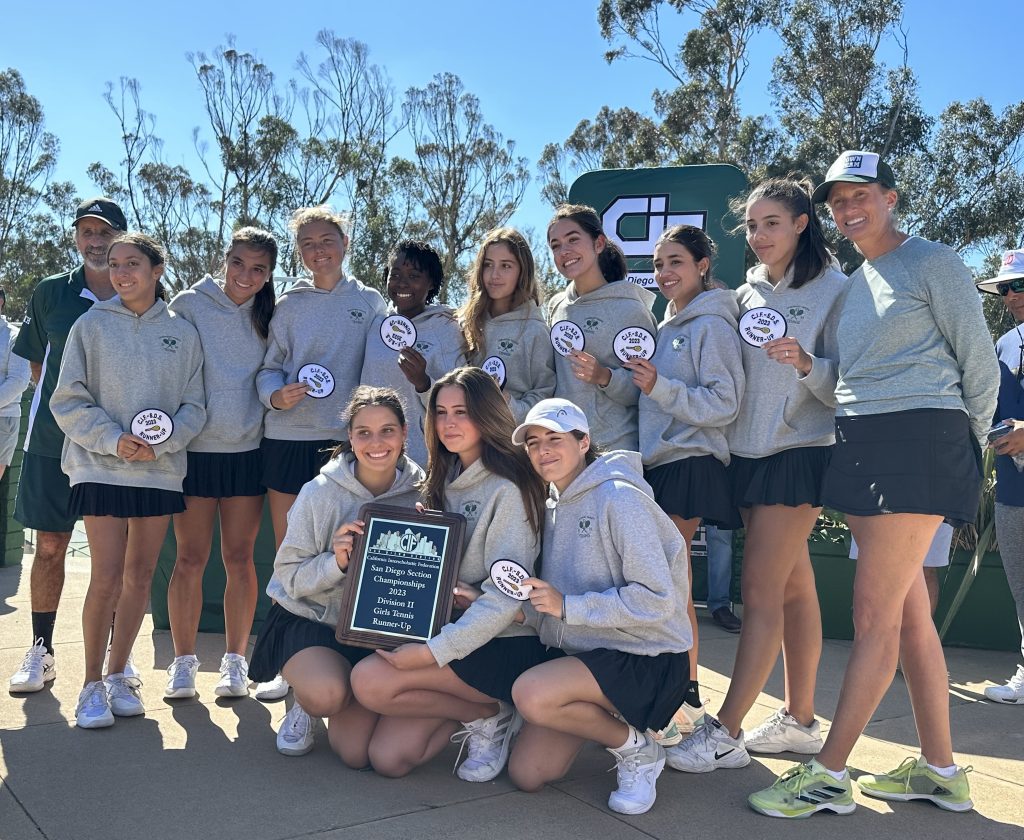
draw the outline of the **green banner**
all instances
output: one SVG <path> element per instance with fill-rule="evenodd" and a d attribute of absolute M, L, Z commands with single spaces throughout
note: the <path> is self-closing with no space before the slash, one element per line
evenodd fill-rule
<path fill-rule="evenodd" d="M 728 203 L 731 198 L 745 192 L 748 185 L 746 177 L 736 166 L 722 164 L 641 169 L 602 170 L 585 173 L 572 184 L 569 193 L 570 202 L 592 205 L 601 216 L 606 235 L 621 247 L 627 258 L 631 280 L 656 291 L 653 275 L 653 247 L 663 230 L 676 224 L 688 224 L 703 228 L 719 247 L 713 275 L 732 288 L 739 287 L 745 280 L 744 236 L 728 232 L 739 222 L 728 215 Z M 663 310 L 664 302 L 659 296 L 659 309 Z"/>

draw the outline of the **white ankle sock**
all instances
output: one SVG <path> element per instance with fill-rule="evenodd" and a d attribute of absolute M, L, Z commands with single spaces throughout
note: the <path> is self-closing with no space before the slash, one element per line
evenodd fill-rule
<path fill-rule="evenodd" d="M 945 767 L 938 767 L 928 763 L 928 768 L 944 778 L 950 778 L 956 774 L 957 770 L 957 765 L 955 764 Z"/>
<path fill-rule="evenodd" d="M 629 724 L 627 724 L 629 730 L 626 741 L 615 751 L 620 752 L 624 750 L 634 748 L 640 745 L 644 742 L 644 738 L 636 728 Z"/>
<path fill-rule="evenodd" d="M 842 781 L 845 779 L 847 772 L 845 768 L 840 772 L 833 771 L 822 764 L 815 759 L 812 759 L 810 763 L 814 765 L 822 771 L 830 775 L 834 779 L 838 781 Z"/>

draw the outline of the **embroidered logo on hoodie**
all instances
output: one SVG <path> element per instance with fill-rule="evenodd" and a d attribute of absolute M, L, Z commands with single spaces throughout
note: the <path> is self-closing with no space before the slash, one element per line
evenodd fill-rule
<path fill-rule="evenodd" d="M 584 320 L 582 326 L 585 332 L 593 334 L 598 332 L 603 323 L 602 319 L 594 317 L 589 317 Z"/>
<path fill-rule="evenodd" d="M 515 352 L 518 343 L 512 339 L 501 339 L 498 343 L 498 351 L 501 355 L 510 356 Z"/>
<path fill-rule="evenodd" d="M 469 500 L 464 502 L 461 508 L 461 513 L 469 520 L 475 520 L 478 518 L 481 502 L 474 500 Z"/>
<path fill-rule="evenodd" d="M 180 345 L 180 342 L 178 338 L 174 336 L 161 336 L 161 340 L 162 348 L 166 351 L 173 352 L 177 352 Z"/>
<path fill-rule="evenodd" d="M 810 310 L 804 306 L 791 306 L 786 309 L 785 314 L 789 322 L 793 324 L 800 324 L 804 319 Z"/>
<path fill-rule="evenodd" d="M 583 516 L 578 521 L 578 536 L 587 538 L 592 537 L 594 521 L 592 516 Z"/>
<path fill-rule="evenodd" d="M 366 311 L 359 309 L 350 309 L 349 314 L 352 321 L 358 323 L 363 323 L 366 316 Z"/>

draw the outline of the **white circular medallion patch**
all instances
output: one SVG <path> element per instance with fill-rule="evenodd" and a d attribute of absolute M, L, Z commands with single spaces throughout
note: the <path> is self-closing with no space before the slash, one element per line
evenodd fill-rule
<path fill-rule="evenodd" d="M 417 331 L 411 320 L 399 315 L 392 315 L 385 318 L 380 327 L 380 335 L 386 346 L 397 352 L 414 345 L 417 337 Z"/>
<path fill-rule="evenodd" d="M 787 330 L 787 322 L 781 313 L 768 307 L 759 307 L 746 311 L 739 321 L 739 334 L 743 341 L 752 346 L 759 347 L 772 340 L 786 336 Z"/>
<path fill-rule="evenodd" d="M 158 409 L 146 409 L 136 414 L 131 423 L 131 434 L 143 440 L 152 445 L 161 443 L 169 439 L 173 432 L 173 422 L 168 414 Z"/>
<path fill-rule="evenodd" d="M 650 359 L 655 352 L 656 344 L 654 336 L 647 329 L 636 327 L 631 327 L 621 330 L 615 337 L 613 343 L 613 349 L 616 356 L 623 362 L 628 362 L 634 359 Z"/>
<path fill-rule="evenodd" d="M 305 382 L 309 387 L 307 395 L 315 399 L 322 399 L 330 396 L 335 388 L 335 381 L 333 376 L 327 368 L 320 364 L 305 364 L 299 371 L 297 379 L 301 382 Z"/>
<path fill-rule="evenodd" d="M 563 356 L 567 356 L 574 351 L 580 352 L 584 349 L 585 341 L 582 329 L 572 321 L 566 320 L 560 320 L 553 325 L 550 332 L 550 340 L 556 352 Z"/>
<path fill-rule="evenodd" d="M 496 356 L 489 356 L 481 365 L 481 369 L 492 377 L 500 388 L 504 387 L 507 373 L 505 364 L 502 359 Z"/>
<path fill-rule="evenodd" d="M 512 598 L 522 601 L 527 600 L 532 589 L 531 585 L 523 585 L 523 581 L 531 576 L 525 567 L 513 561 L 505 559 L 499 559 L 490 566 L 489 575 L 492 582 L 499 591 Z"/>

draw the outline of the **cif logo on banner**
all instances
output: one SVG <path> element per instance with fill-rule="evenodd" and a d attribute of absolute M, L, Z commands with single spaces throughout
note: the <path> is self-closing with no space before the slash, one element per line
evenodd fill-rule
<path fill-rule="evenodd" d="M 647 288 L 655 287 L 653 268 L 654 246 L 664 230 L 678 224 L 686 224 L 705 229 L 706 211 L 669 212 L 669 194 L 651 194 L 647 195 L 619 195 L 602 211 L 602 225 L 606 235 L 622 248 L 630 266 L 629 280 Z"/>

